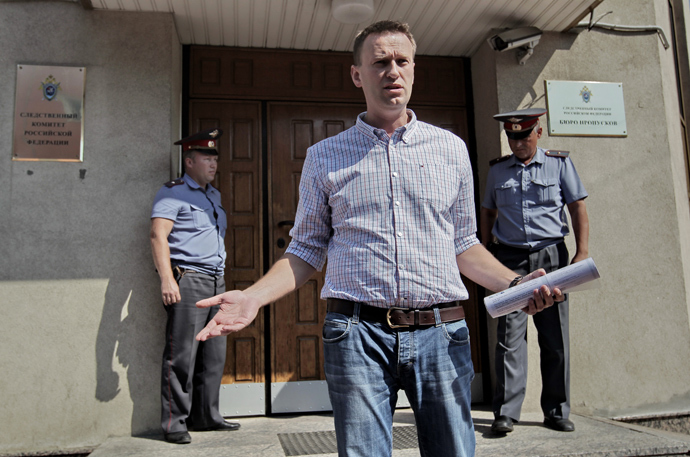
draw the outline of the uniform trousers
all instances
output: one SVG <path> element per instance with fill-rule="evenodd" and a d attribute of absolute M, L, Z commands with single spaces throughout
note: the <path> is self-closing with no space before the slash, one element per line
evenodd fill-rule
<path fill-rule="evenodd" d="M 567 296 L 566 300 L 534 315 L 533 320 L 538 333 L 538 341 L 540 349 L 542 388 L 540 403 L 545 417 L 558 419 L 568 418 L 570 410 L 569 328 L 568 321 L 569 308 Z M 495 416 L 507 416 L 516 421 L 520 419 L 521 408 L 525 397 L 528 361 L 527 334 L 528 315 L 520 310 L 498 318 L 497 341 L 495 362 L 496 376 L 496 388 L 493 400 L 493 411 Z M 519 274 L 525 275 L 539 268 L 543 268 L 549 272 L 568 265 L 569 257 L 564 241 L 535 251 L 531 251 L 498 244 L 492 245 L 491 251 L 501 263 Z"/>
<path fill-rule="evenodd" d="M 201 309 L 195 306 L 197 301 L 225 292 L 224 276 L 212 276 L 188 270 L 181 277 L 176 274 L 182 301 L 165 307 L 167 312 L 166 341 L 163 357 L 161 393 L 162 403 L 162 428 L 165 433 L 181 432 L 187 430 L 210 428 L 225 421 L 219 411 L 219 391 L 225 363 L 227 337 L 216 337 L 204 342 L 197 341 L 195 337 L 206 325 L 219 310 L 218 306 Z"/>

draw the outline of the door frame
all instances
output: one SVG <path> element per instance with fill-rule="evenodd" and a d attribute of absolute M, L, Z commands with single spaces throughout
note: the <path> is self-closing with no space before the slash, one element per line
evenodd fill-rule
<path fill-rule="evenodd" d="M 261 269 L 264 275 L 272 263 L 270 257 L 269 175 L 267 107 L 270 102 L 364 103 L 363 95 L 350 80 L 351 53 L 234 48 L 187 45 L 183 47 L 183 109 L 182 130 L 189 133 L 192 123 L 190 105 L 193 100 L 254 101 L 261 103 L 261 152 L 262 226 L 260 248 L 263 252 Z M 460 58 L 416 56 L 415 84 L 411 107 L 439 109 L 448 108 L 464 109 L 466 113 L 465 139 L 470 154 L 475 182 L 475 201 L 477 210 L 479 203 L 476 145 L 472 115 L 469 59 Z M 323 385 L 284 386 L 279 383 L 267 382 L 271 375 L 271 307 L 276 305 L 272 304 L 263 309 L 264 339 L 264 383 L 225 384 L 221 385 L 221 414 L 231 416 L 262 415 L 286 412 L 292 407 L 271 407 L 272 397 L 290 398 L 285 389 L 302 388 L 314 395 L 314 389 L 320 391 L 314 404 L 324 404 L 325 380 Z M 476 310 L 477 354 L 475 362 L 476 379 L 472 386 L 472 400 L 480 403 L 491 397 L 490 376 L 481 375 L 489 370 L 487 320 L 484 308 L 478 305 Z M 481 304 L 484 293 L 482 287 L 475 287 L 476 302 Z M 437 79 L 452 80 L 453 84 L 439 84 Z"/>

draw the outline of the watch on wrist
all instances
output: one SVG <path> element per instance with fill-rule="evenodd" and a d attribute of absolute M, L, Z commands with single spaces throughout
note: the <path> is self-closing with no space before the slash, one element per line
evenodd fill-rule
<path fill-rule="evenodd" d="M 525 276 L 519 275 L 512 280 L 508 288 L 511 288 L 517 285 L 521 282 L 524 277 Z"/>

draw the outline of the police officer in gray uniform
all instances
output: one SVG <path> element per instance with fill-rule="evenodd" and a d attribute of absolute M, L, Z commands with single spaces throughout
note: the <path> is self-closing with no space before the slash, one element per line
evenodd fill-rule
<path fill-rule="evenodd" d="M 218 158 L 217 145 L 223 130 L 209 129 L 173 143 L 181 146 L 185 172 L 184 176 L 167 183 L 158 191 L 153 204 L 150 235 L 153 259 L 161 281 L 161 294 L 167 313 L 166 338 L 162 370 L 162 426 L 167 442 L 185 444 L 192 442 L 188 431 L 237 430 L 240 424 L 225 421 L 219 411 L 219 392 L 226 356 L 226 337 L 199 343 L 194 337 L 218 311 L 218 307 L 200 309 L 195 306 L 196 302 L 225 291 L 224 271 L 226 255 L 224 241 L 227 225 L 226 213 L 222 206 L 219 191 L 210 185 L 216 174 Z"/>
<path fill-rule="evenodd" d="M 565 209 L 566 205 L 572 221 L 577 250 L 571 263 L 586 259 L 588 255 L 589 222 L 584 200 L 588 195 L 581 182 L 567 151 L 547 151 L 536 146 L 543 132 L 539 119 L 547 110 L 534 108 L 495 115 L 495 119 L 502 122 L 513 154 L 492 161 L 487 180 L 485 196 L 481 210 L 481 240 L 504 265 L 522 275 L 541 267 L 548 272 L 567 266 L 570 260 L 564 240 L 569 231 Z M 574 425 L 570 419 L 568 301 L 567 296 L 565 300 L 534 316 L 541 356 L 542 395 L 541 400 L 545 426 L 558 431 L 574 431 Z M 527 375 L 527 315 L 520 310 L 499 318 L 498 322 L 496 356 L 496 389 L 493 402 L 494 421 L 491 430 L 496 433 L 507 433 L 513 431 L 513 423 L 520 419 L 521 408 L 525 395 Z"/>

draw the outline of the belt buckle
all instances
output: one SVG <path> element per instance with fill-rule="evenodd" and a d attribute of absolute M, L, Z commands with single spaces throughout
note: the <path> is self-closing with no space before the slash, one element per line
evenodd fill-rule
<path fill-rule="evenodd" d="M 391 323 L 391 312 L 395 310 L 400 310 L 405 311 L 409 309 L 405 308 L 395 307 L 390 307 L 392 308 L 389 308 L 386 314 L 386 319 L 387 323 L 391 329 L 402 328 L 407 328 L 410 326 L 406 324 L 399 325 Z"/>

